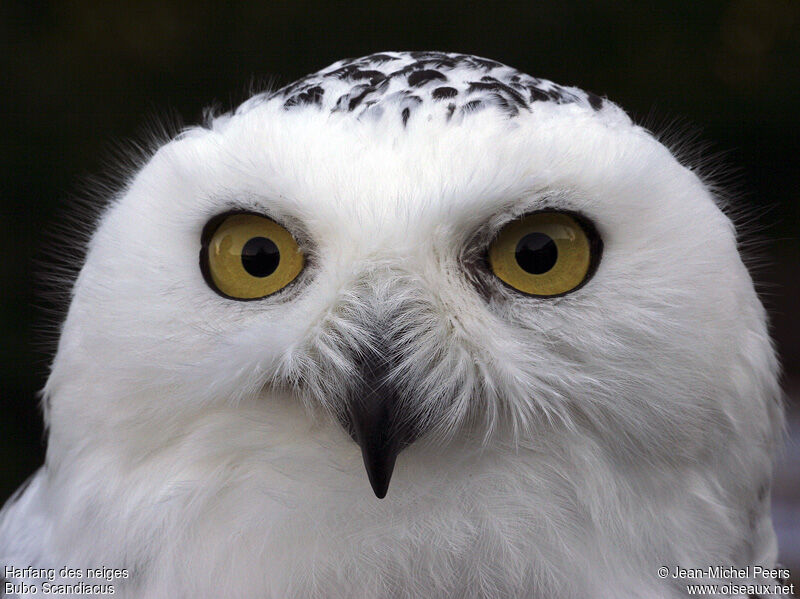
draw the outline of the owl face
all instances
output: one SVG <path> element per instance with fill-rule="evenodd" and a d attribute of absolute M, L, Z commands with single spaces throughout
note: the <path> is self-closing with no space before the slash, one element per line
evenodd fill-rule
<path fill-rule="evenodd" d="M 699 178 L 609 101 L 529 77 L 492 61 L 454 55 L 388 53 L 335 65 L 282 90 L 252 99 L 236 112 L 186 132 L 161 147 L 103 214 L 78 280 L 48 387 L 51 446 L 76 446 L 98 437 L 132 455 L 160 440 L 191 434 L 198 417 L 207 412 L 270 411 L 277 404 L 302 407 L 302 418 L 357 442 L 376 495 L 385 495 L 397 456 L 408 446 L 527 444 L 546 438 L 541 452 L 566 452 L 577 435 L 618 463 L 659 467 L 694 461 L 724 449 L 732 430 L 769 438 L 763 398 L 775 396 L 774 364 L 760 304 L 737 251 L 734 229 Z"/>

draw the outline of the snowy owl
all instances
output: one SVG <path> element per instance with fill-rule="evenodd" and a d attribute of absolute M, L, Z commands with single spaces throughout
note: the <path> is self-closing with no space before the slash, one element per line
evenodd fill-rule
<path fill-rule="evenodd" d="M 771 473 L 783 418 L 776 363 L 761 302 L 738 252 L 736 232 L 709 185 L 615 104 L 596 95 L 527 75 L 490 59 L 440 52 L 387 52 L 338 62 L 281 89 L 255 95 L 231 113 L 214 115 L 163 144 L 107 205 L 91 237 L 43 396 L 48 439 L 46 464 L 7 504 L 0 519 L 0 573 L 7 596 L 22 596 L 32 587 L 66 595 L 113 586 L 115 596 L 130 598 L 490 598 L 681 597 L 690 581 L 760 585 L 779 566 L 769 507 Z"/>

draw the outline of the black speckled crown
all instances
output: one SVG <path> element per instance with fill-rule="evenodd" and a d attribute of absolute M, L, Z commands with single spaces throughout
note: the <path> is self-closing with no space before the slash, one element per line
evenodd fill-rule
<path fill-rule="evenodd" d="M 359 58 L 341 60 L 322 70 L 304 77 L 274 92 L 255 97 L 240 107 L 238 113 L 262 101 L 281 102 L 285 110 L 309 107 L 336 112 L 353 113 L 357 118 L 370 117 L 378 118 L 387 111 L 396 112 L 405 124 L 421 107 L 444 111 L 448 120 L 455 114 L 469 114 L 492 106 L 511 118 L 531 109 L 537 103 L 576 104 L 597 112 L 612 103 L 591 93 L 572 87 L 564 87 L 547 80 L 535 78 L 495 61 L 470 55 L 426 51 L 422 52 L 383 52 Z"/>

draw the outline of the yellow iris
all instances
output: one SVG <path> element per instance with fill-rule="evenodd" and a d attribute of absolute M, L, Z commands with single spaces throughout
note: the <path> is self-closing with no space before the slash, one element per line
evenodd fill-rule
<path fill-rule="evenodd" d="M 564 294 L 576 288 L 586 279 L 592 265 L 592 245 L 585 229 L 573 216 L 560 212 L 540 212 L 528 215 L 511 222 L 504 227 L 489 248 L 489 262 L 493 273 L 505 283 L 517 290 L 530 295 L 541 296 L 555 296 Z"/>
<path fill-rule="evenodd" d="M 304 257 L 292 235 L 283 227 L 270 219 L 258 215 L 241 213 L 228 216 L 215 228 L 203 250 L 203 257 L 206 275 L 221 294 L 234 299 L 258 299 L 272 294 L 284 288 L 298 276 L 304 265 Z"/>

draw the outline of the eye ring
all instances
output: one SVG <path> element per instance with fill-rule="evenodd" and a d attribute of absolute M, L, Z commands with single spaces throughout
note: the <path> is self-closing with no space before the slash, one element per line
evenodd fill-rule
<path fill-rule="evenodd" d="M 594 224 L 587 218 L 580 214 L 568 211 L 543 210 L 523 215 L 505 225 L 490 244 L 486 253 L 487 268 L 502 284 L 518 293 L 537 298 L 557 298 L 573 292 L 584 286 L 593 276 L 598 268 L 603 248 L 603 242 Z"/>
<path fill-rule="evenodd" d="M 199 258 L 201 273 L 207 285 L 221 297 L 238 301 L 255 301 L 274 295 L 287 287 L 299 276 L 305 265 L 305 257 L 291 233 L 275 220 L 258 213 L 246 211 L 231 211 L 216 216 L 208 221 L 202 231 Z"/>

